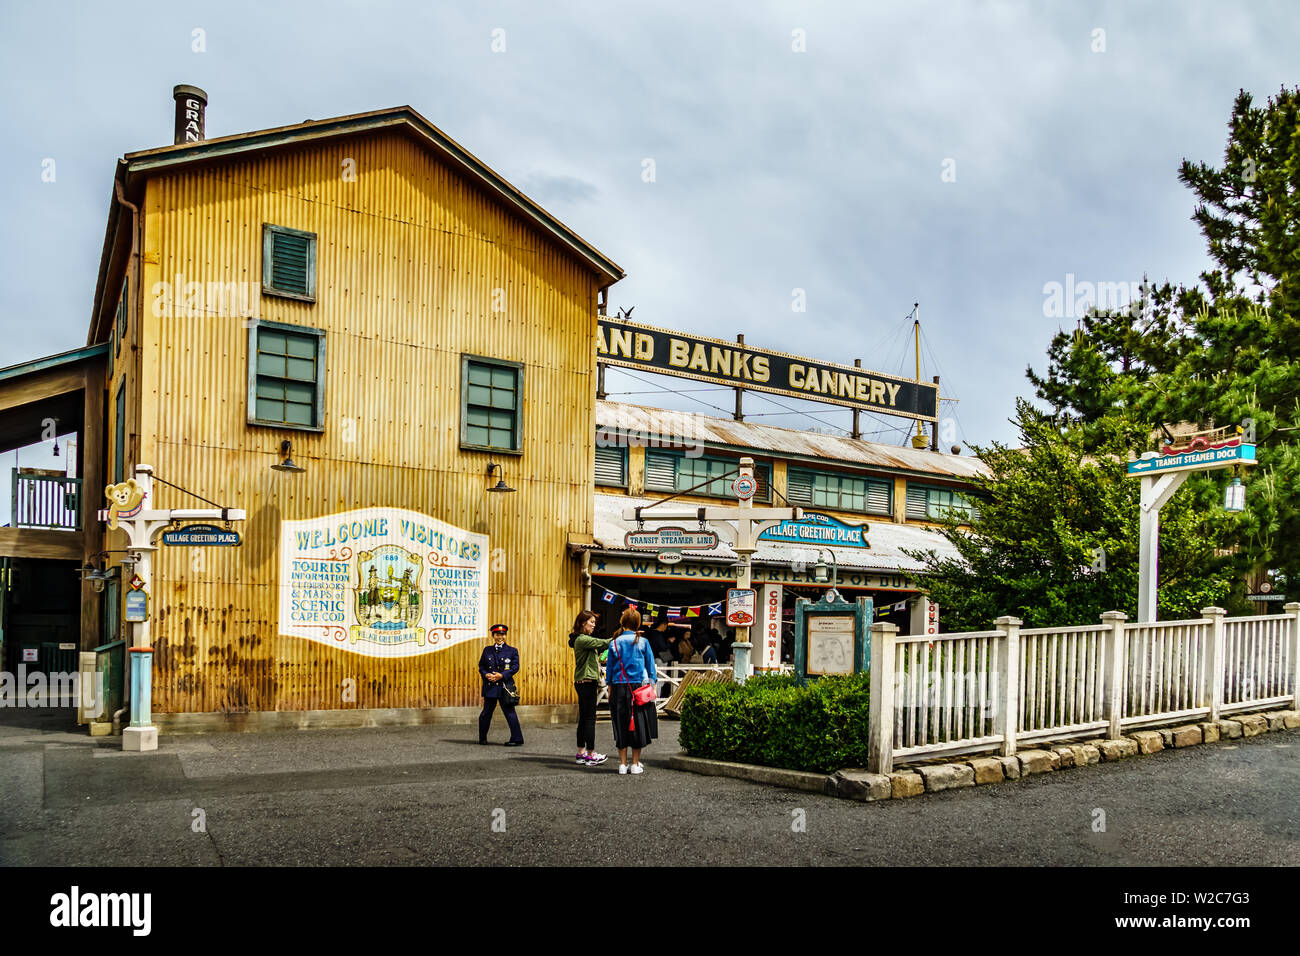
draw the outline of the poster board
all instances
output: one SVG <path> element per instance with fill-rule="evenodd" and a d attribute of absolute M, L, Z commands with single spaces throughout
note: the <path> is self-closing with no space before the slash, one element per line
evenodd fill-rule
<path fill-rule="evenodd" d="M 874 604 L 870 597 L 859 597 L 853 603 L 841 600 L 812 602 L 801 598 L 795 603 L 795 675 L 800 684 L 825 676 L 865 672 L 870 654 L 870 627 L 874 614 Z"/>
<path fill-rule="evenodd" d="M 416 512 L 392 508 L 367 508 L 298 521 L 281 522 L 278 632 L 372 657 L 408 657 L 442 650 L 464 641 L 485 639 L 488 627 L 488 538 Z"/>

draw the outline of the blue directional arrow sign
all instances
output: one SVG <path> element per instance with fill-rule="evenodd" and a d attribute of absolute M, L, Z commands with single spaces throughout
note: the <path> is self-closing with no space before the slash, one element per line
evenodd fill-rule
<path fill-rule="evenodd" d="M 1141 459 L 1127 463 L 1128 476 L 1137 476 L 1184 471 L 1203 470 L 1239 464 L 1254 464 L 1256 448 L 1252 443 L 1239 445 L 1182 452 L 1177 454 Z"/>

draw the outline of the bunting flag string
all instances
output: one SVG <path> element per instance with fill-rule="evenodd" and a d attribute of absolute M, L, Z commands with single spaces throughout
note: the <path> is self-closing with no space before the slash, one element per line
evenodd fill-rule
<path fill-rule="evenodd" d="M 634 598 L 593 583 L 593 587 L 602 592 L 601 599 L 604 603 L 612 604 L 619 599 L 643 612 L 647 618 L 654 618 L 661 612 L 668 620 L 677 620 L 702 617 L 721 616 L 723 612 L 723 601 L 707 602 L 693 606 L 668 606 Z"/>

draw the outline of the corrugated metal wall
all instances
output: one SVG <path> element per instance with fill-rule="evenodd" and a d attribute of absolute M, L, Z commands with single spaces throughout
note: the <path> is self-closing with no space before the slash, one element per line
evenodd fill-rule
<path fill-rule="evenodd" d="M 526 704 L 571 703 L 573 696 L 568 629 L 583 600 L 578 563 L 565 553 L 567 534 L 591 532 L 593 488 L 595 277 L 581 262 L 491 200 L 484 191 L 399 133 L 383 133 L 338 144 L 290 150 L 159 176 L 147 185 L 140 460 L 154 464 L 156 475 L 249 514 L 241 548 L 162 548 L 155 566 L 155 711 L 184 712 L 469 705 L 479 701 L 478 640 L 414 658 L 384 661 L 276 634 L 279 522 L 370 506 L 402 506 L 488 536 L 496 555 L 490 580 L 489 616 L 507 622 L 524 664 L 519 684 Z M 173 295 L 171 314 L 152 308 L 154 282 L 202 282 L 227 283 L 259 282 L 263 222 L 318 234 L 316 303 L 253 295 L 260 318 L 327 329 L 324 434 L 246 425 L 247 327 L 214 302 Z M 459 451 L 460 355 L 464 352 L 524 362 L 523 457 Z M 281 438 L 289 438 L 304 475 L 271 471 Z M 486 494 L 488 460 L 501 461 L 515 494 Z M 201 507 L 164 486 L 153 503 L 159 507 Z M 493 312 L 493 289 L 505 290 L 505 312 Z M 355 681 L 356 701 L 343 700 L 346 677 Z M 344 178 L 345 160 L 355 161 L 356 181 Z"/>

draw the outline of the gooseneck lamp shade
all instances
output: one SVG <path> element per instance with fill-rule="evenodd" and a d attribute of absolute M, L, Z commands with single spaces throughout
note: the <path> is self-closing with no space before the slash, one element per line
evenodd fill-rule
<path fill-rule="evenodd" d="M 280 451 L 281 461 L 277 464 L 271 466 L 272 470 L 294 473 L 303 473 L 306 469 L 293 462 L 291 455 L 292 448 L 290 440 L 282 440 L 280 447 Z"/>
<path fill-rule="evenodd" d="M 504 493 L 515 492 L 516 490 L 505 483 L 503 475 L 503 469 L 501 465 L 497 463 L 490 463 L 487 470 L 489 480 L 495 470 L 500 470 L 498 481 L 494 486 L 488 489 L 489 492 L 500 493 Z"/>
<path fill-rule="evenodd" d="M 1225 490 L 1224 503 L 1224 509 L 1229 512 L 1241 512 L 1245 510 L 1245 488 L 1240 477 L 1234 477 Z"/>

